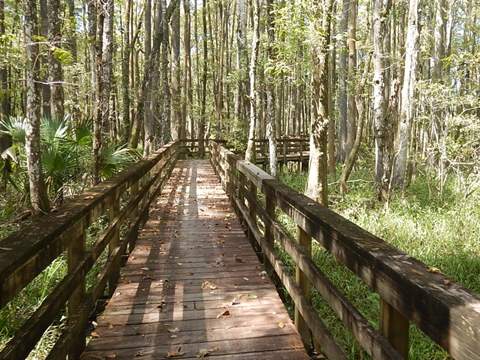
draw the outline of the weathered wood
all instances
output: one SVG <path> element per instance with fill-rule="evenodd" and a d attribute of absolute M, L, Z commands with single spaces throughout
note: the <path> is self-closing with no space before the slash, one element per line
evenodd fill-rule
<path fill-rule="evenodd" d="M 83 272 L 79 277 L 71 294 L 68 300 L 68 307 L 67 311 L 68 327 L 73 328 L 77 326 L 80 318 L 82 318 L 84 314 L 82 312 L 85 299 L 86 284 L 85 281 L 85 275 Z M 68 249 L 67 253 L 68 273 L 73 276 L 84 259 L 85 258 L 86 234 L 84 225 L 82 223 L 81 227 L 71 243 Z M 69 357 L 78 358 L 85 347 L 85 337 L 78 337 L 71 345 L 69 351 Z"/>
<path fill-rule="evenodd" d="M 300 314 L 302 315 L 316 342 L 322 344 L 322 351 L 326 354 L 329 359 L 346 359 L 346 356 L 341 348 L 335 342 L 332 335 L 323 323 L 316 312 L 311 305 L 305 298 L 301 289 L 289 275 L 282 262 L 278 260 L 272 247 L 265 240 L 261 233 L 252 227 L 251 219 L 248 216 L 248 209 L 236 198 L 236 204 L 244 219 L 251 228 L 257 242 L 261 244 L 263 252 L 269 260 L 278 276 L 287 290 Z"/>
<path fill-rule="evenodd" d="M 382 299 L 380 301 L 380 329 L 383 334 L 404 359 L 408 359 L 409 347 L 409 321 L 404 316 Z"/>
<path fill-rule="evenodd" d="M 429 270 L 426 265 L 396 249 L 379 238 L 374 236 L 335 213 L 273 179 L 255 179 L 254 174 L 252 181 L 263 194 L 271 192 L 278 202 L 278 207 L 286 213 L 300 228 L 326 248 L 338 261 L 346 266 L 361 279 L 386 302 L 394 312 L 389 314 L 401 320 L 398 315 L 414 323 L 455 358 L 462 359 L 480 359 L 480 299 L 477 295 L 446 278 L 443 274 Z M 350 328 L 365 349 L 375 357 L 388 358 L 393 350 L 383 337 L 379 335 L 369 327 L 365 327 L 365 320 L 341 295 L 336 289 L 329 288 L 329 283 L 317 278 L 318 274 L 311 270 L 312 281 L 344 322 L 352 321 Z M 252 166 L 247 173 L 252 174 L 262 171 Z M 236 168 L 242 174 L 242 161 L 237 161 Z M 261 205 L 257 203 L 256 213 L 262 218 L 263 212 L 257 207 Z M 312 265 L 302 259 L 304 268 L 303 271 Z M 239 201 L 237 207 L 244 206 L 243 201 Z M 390 358 L 402 356 L 397 353 Z M 248 213 L 245 219 L 248 225 Z"/>
<path fill-rule="evenodd" d="M 88 218 L 90 222 L 87 226 L 97 218 L 103 211 L 104 205 L 111 197 L 117 189 L 137 183 L 139 179 L 157 163 L 162 157 L 173 154 L 177 145 L 172 142 L 146 159 L 134 165 L 111 180 L 103 182 L 68 201 L 57 211 L 32 219 L 29 225 L 1 240 L 0 261 L 0 306 L 4 305 L 43 270 L 47 266 L 67 248 L 67 243 L 75 225 L 83 218 Z"/>
<path fill-rule="evenodd" d="M 295 305 L 295 311 L 294 315 L 295 323 L 296 327 L 302 338 L 302 340 L 307 348 L 312 348 L 312 339 L 310 330 L 298 308 Z M 300 288 L 302 297 L 304 298 L 307 303 L 311 303 L 311 284 L 309 280 L 305 275 L 301 268 L 296 264 L 295 271 L 295 278 L 297 286 Z M 297 228 L 297 240 L 299 245 L 307 256 L 311 257 L 312 245 L 311 237 L 300 228 Z M 316 350 L 321 351 L 321 348 Z"/>
<path fill-rule="evenodd" d="M 85 345 L 84 329 L 95 303 L 95 299 L 102 295 L 107 280 L 116 278 L 121 258 L 130 239 L 128 234 L 120 243 L 120 227 L 135 207 L 142 203 L 142 213 L 146 213 L 151 202 L 161 188 L 176 159 L 178 152 L 176 146 L 169 145 L 144 161 L 121 174 L 114 180 L 102 183 L 90 191 L 69 202 L 56 213 L 33 219 L 25 234 L 17 233 L 2 241 L 2 252 L 11 250 L 3 248 L 4 243 L 15 245 L 18 253 L 12 253 L 13 261 L 7 261 L 4 253 L 0 254 L 1 288 L 7 291 L 0 293 L 0 300 L 5 303 L 25 286 L 46 264 L 67 249 L 68 274 L 52 291 L 41 305 L 5 347 L 0 355 L 1 358 L 17 359 L 26 357 L 47 328 L 60 313 L 68 299 L 67 328 L 55 345 L 49 358 L 69 357 L 78 358 Z M 101 278 L 92 293 L 86 294 L 85 283 L 85 276 L 108 244 L 110 258 Z M 96 241 L 90 251 L 85 250 L 85 229 L 99 216 L 109 210 L 109 225 Z M 143 185 L 132 197 L 120 212 L 120 199 L 119 194 L 139 183 Z M 143 219 L 139 216 L 133 221 L 137 225 Z M 39 244 L 46 246 L 34 253 Z M 27 240 L 25 244 L 20 244 L 19 239 Z M 24 237 L 31 236 L 37 230 L 36 237 Z M 56 224 L 52 219 L 59 219 Z M 46 223 L 46 229 L 41 228 Z M 18 268 L 13 268 L 16 263 Z"/>
<path fill-rule="evenodd" d="M 81 359 L 100 357 L 115 353 L 116 358 L 135 358 L 140 351 L 143 357 L 164 358 L 169 350 L 181 347 L 186 354 L 182 358 L 196 357 L 201 348 L 219 349 L 211 352 L 212 357 L 251 353 L 260 358 L 267 352 L 273 351 L 282 358 L 288 358 L 279 350 L 284 350 L 291 359 L 308 359 L 297 333 L 275 289 L 264 272 L 233 213 L 227 196 L 221 189 L 219 182 L 206 161 L 180 161 L 162 194 L 151 210 L 149 220 L 140 232 L 137 244 L 121 273 L 119 283 L 103 314 L 97 318 L 99 326 L 95 331 L 98 335 L 91 340 Z"/>

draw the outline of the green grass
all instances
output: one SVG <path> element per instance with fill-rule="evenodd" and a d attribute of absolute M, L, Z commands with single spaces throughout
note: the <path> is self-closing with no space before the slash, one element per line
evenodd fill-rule
<path fill-rule="evenodd" d="M 394 194 L 388 205 L 376 201 L 375 190 L 371 173 L 364 170 L 373 168 L 368 166 L 360 166 L 360 169 L 353 173 L 349 186 L 349 191 L 344 197 L 340 196 L 335 178 L 330 178 L 330 207 L 350 220 L 405 252 L 433 267 L 438 268 L 450 278 L 476 293 L 480 293 L 480 244 L 478 240 L 480 236 L 480 190 L 465 198 L 463 191 L 459 189 L 455 178 L 450 179 L 441 195 L 432 180 L 424 174 L 417 176 L 404 194 Z M 318 244 L 314 242 L 313 257 L 317 265 L 366 317 L 374 326 L 378 328 L 379 314 L 379 296 L 371 292 L 360 280 L 344 267 L 340 265 Z M 313 302 L 320 315 L 339 342 L 347 351 L 352 359 L 367 358 L 327 305 L 318 294 L 313 293 Z M 443 351 L 412 324 L 410 339 L 410 359 L 445 359 L 449 356 Z M 304 190 L 307 174 L 294 171 L 283 170 L 280 175 L 281 180 L 299 192 Z M 280 214 L 279 218 L 283 225 L 293 233 L 293 224 L 287 216 Z M 294 266 L 286 254 L 281 255 L 289 266 Z"/>

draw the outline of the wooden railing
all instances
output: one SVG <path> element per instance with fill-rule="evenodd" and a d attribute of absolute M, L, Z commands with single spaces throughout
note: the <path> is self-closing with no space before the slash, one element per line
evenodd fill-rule
<path fill-rule="evenodd" d="M 210 142 L 211 162 L 234 206 L 247 227 L 250 237 L 259 244 L 265 258 L 289 294 L 295 306 L 295 322 L 306 344 L 310 342 L 309 335 L 311 331 L 314 345 L 330 359 L 343 359 L 347 357 L 342 348 L 337 344 L 311 304 L 310 295 L 312 286 L 329 305 L 346 329 L 350 331 L 360 346 L 375 359 L 404 359 L 408 357 L 409 341 L 409 324 L 413 323 L 435 342 L 445 349 L 454 359 L 480 359 L 480 297 L 448 279 L 443 275 L 429 269 L 426 265 L 402 252 L 335 213 L 281 183 L 254 165 L 241 159 L 218 143 Z M 380 296 L 380 328 L 376 329 L 353 305 L 316 265 L 311 258 L 312 238 L 335 257 L 337 262 L 345 266 Z M 296 277 L 289 276 L 285 266 L 275 252 L 274 245 L 278 245 L 291 256 L 296 266 Z M 277 219 L 278 212 L 285 213 L 298 228 L 296 240 L 281 226 Z"/>
<path fill-rule="evenodd" d="M 0 241 L 0 307 L 4 306 L 32 281 L 38 275 L 58 257 L 65 257 L 68 264 L 67 274 L 52 290 L 39 307 L 17 332 L 0 353 L 0 359 L 23 359 L 29 354 L 49 326 L 66 310 L 67 320 L 65 330 L 56 342 L 47 359 L 78 358 L 85 345 L 85 330 L 88 319 L 95 307 L 97 300 L 105 295 L 106 289 L 111 294 L 115 287 L 122 261 L 127 252 L 133 248 L 139 229 L 146 220 L 150 203 L 161 189 L 183 148 L 179 141 L 165 146 L 147 158 L 134 165 L 111 180 L 105 181 L 69 201 L 55 212 L 33 219 L 29 225 Z M 101 269 L 94 283 L 87 289 L 85 278 L 87 274 L 104 252 L 108 252 L 108 259 Z M 87 246 L 87 228 L 101 217 L 109 222 L 100 235 L 90 240 L 91 246 Z"/>
<path fill-rule="evenodd" d="M 302 163 L 308 161 L 309 157 L 308 155 L 309 149 L 309 138 L 276 138 L 277 148 L 277 158 L 279 162 L 287 163 L 289 161 L 296 161 Z M 269 156 L 269 143 L 267 139 L 255 139 L 256 162 L 261 163 L 268 162 Z"/>

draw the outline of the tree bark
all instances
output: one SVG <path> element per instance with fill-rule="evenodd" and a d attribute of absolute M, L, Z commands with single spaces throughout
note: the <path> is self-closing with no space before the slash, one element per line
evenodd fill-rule
<path fill-rule="evenodd" d="M 63 120 L 64 116 L 64 101 L 63 74 L 62 65 L 55 54 L 55 50 L 50 50 L 49 55 L 49 78 L 51 93 L 51 111 L 52 117 L 59 120 Z M 62 49 L 62 43 L 60 6 L 60 0 L 49 0 L 49 42 L 53 49 Z"/>
<path fill-rule="evenodd" d="M 51 118 L 51 88 L 48 82 L 49 78 L 48 72 L 49 68 L 46 66 L 40 68 L 42 80 L 40 85 L 41 91 L 41 113 L 43 117 Z M 39 34 L 44 42 L 48 41 L 49 25 L 49 18 L 50 20 L 48 5 L 48 0 L 40 0 L 40 4 L 39 8 L 40 12 L 40 28 Z M 44 55 L 39 49 L 40 62 L 43 64 L 48 64 L 48 56 Z"/>
<path fill-rule="evenodd" d="M 266 134 L 269 144 L 269 162 L 270 174 L 275 177 L 277 176 L 277 153 L 276 130 L 275 103 L 275 79 L 273 74 L 269 73 L 266 78 L 268 83 L 267 86 L 267 103 L 266 116 L 267 120 L 266 129 Z M 267 25 L 268 47 L 267 51 L 268 53 L 268 62 L 275 65 L 276 57 L 274 46 L 275 41 L 274 24 L 274 0 L 267 0 Z"/>
<path fill-rule="evenodd" d="M 312 104 L 310 130 L 310 146 L 309 169 L 306 189 L 305 194 L 314 200 L 319 202 L 325 206 L 328 206 L 327 160 L 327 136 L 329 119 L 328 98 L 328 52 L 330 36 L 329 32 L 330 28 L 333 4 L 333 0 L 323 0 L 321 4 L 315 6 L 315 26 L 313 38 L 317 42 L 312 45 L 313 75 L 312 92 Z"/>
<path fill-rule="evenodd" d="M 183 0 L 184 10 L 184 80 L 183 85 L 184 89 L 183 108 L 182 110 L 184 127 L 184 132 L 181 137 L 186 138 L 186 130 L 187 124 L 189 124 L 190 134 L 190 138 L 195 138 L 195 134 L 193 117 L 191 115 L 191 107 L 193 103 L 192 75 L 191 52 L 191 27 L 190 4 L 189 0 Z"/>
<path fill-rule="evenodd" d="M 171 131 L 173 140 L 177 140 L 184 137 L 183 133 L 184 129 L 182 118 L 181 89 L 180 83 L 181 81 L 180 54 L 180 6 L 178 6 L 174 12 L 172 18 L 172 59 L 173 57 L 172 66 L 172 80 L 171 84 L 172 94 L 172 122 Z"/>
<path fill-rule="evenodd" d="M 414 110 L 414 93 L 416 81 L 416 73 L 418 49 L 418 39 L 419 35 L 418 28 L 418 0 L 410 0 L 409 6 L 407 34 L 405 56 L 405 64 L 401 97 L 400 120 L 396 138 L 395 155 L 391 183 L 391 187 L 396 188 L 404 188 L 408 159 L 408 154 Z"/>
<path fill-rule="evenodd" d="M 338 98 L 339 120 L 339 131 L 338 135 L 339 139 L 339 148 L 337 153 L 339 162 L 344 162 L 347 155 L 347 110 L 348 106 L 347 99 L 348 65 L 347 54 L 347 44 L 348 22 L 350 6 L 350 0 L 343 0 L 342 16 L 340 22 L 340 33 L 342 36 L 339 45 L 339 49 L 340 53 L 339 58 L 339 91 Z"/>
<path fill-rule="evenodd" d="M 245 159 L 248 161 L 254 161 L 255 157 L 255 133 L 257 118 L 257 100 L 256 77 L 257 60 L 259 49 L 259 31 L 260 11 L 259 0 L 252 0 L 253 24 L 252 45 L 249 69 L 249 100 L 250 104 L 249 125 L 247 148 L 245 155 Z"/>
<path fill-rule="evenodd" d="M 385 113 L 386 105 L 385 85 L 386 81 L 386 71 L 384 63 L 385 52 L 384 45 L 384 38 L 386 35 L 387 17 L 391 6 L 391 0 L 374 0 L 373 9 L 373 46 L 374 50 L 373 55 L 373 114 L 375 147 L 375 177 L 379 198 L 385 198 L 386 185 L 388 185 L 388 175 L 389 165 L 387 160 L 385 143 L 387 130 L 386 125 L 386 117 Z"/>
<path fill-rule="evenodd" d="M 10 96 L 8 78 L 8 69 L 4 64 L 0 64 L 0 120 L 7 118 L 10 114 Z M 4 36 L 6 31 L 5 20 L 5 0 L 0 0 L 0 36 Z"/>
<path fill-rule="evenodd" d="M 39 54 L 38 43 L 34 40 L 37 35 L 37 5 L 36 0 L 23 0 L 25 18 L 24 23 L 24 27 L 26 50 L 25 56 L 26 64 L 26 112 L 27 120 L 25 149 L 26 147 L 27 167 L 31 205 L 34 213 L 49 212 L 49 202 L 43 178 L 41 161 L 40 138 L 40 108 L 38 87 L 36 83 L 39 79 L 39 67 L 37 59 Z"/>
<path fill-rule="evenodd" d="M 199 153 L 200 157 L 203 157 L 205 153 L 205 145 L 204 140 L 205 134 L 206 112 L 206 105 L 207 83 L 207 76 L 208 48 L 207 39 L 205 35 L 203 38 L 203 64 L 202 85 L 202 89 L 201 110 L 199 122 L 198 127 L 199 149 Z M 206 13 L 207 11 L 208 1 L 204 0 L 203 4 L 202 13 L 203 33 L 207 35 L 207 18 Z"/>
<path fill-rule="evenodd" d="M 123 142 L 127 142 L 129 137 L 130 129 L 130 58 L 131 51 L 130 42 L 130 34 L 132 5 L 132 0 L 126 0 L 125 5 L 125 19 L 124 24 L 123 45 L 122 74 L 122 85 L 121 89 L 122 103 L 122 125 L 120 133 Z"/>

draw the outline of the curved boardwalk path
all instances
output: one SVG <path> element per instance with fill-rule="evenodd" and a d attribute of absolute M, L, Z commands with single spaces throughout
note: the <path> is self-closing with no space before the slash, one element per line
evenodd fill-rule
<path fill-rule="evenodd" d="M 299 336 L 290 320 L 274 286 L 264 274 L 263 268 L 245 235 L 225 193 L 209 162 L 205 160 L 180 160 L 161 195 L 151 208 L 150 217 L 140 234 L 135 248 L 122 271 L 119 284 L 104 312 L 98 317 L 98 325 L 81 359 L 160 359 L 164 358 L 189 359 L 207 356 L 216 359 L 308 359 Z"/>

